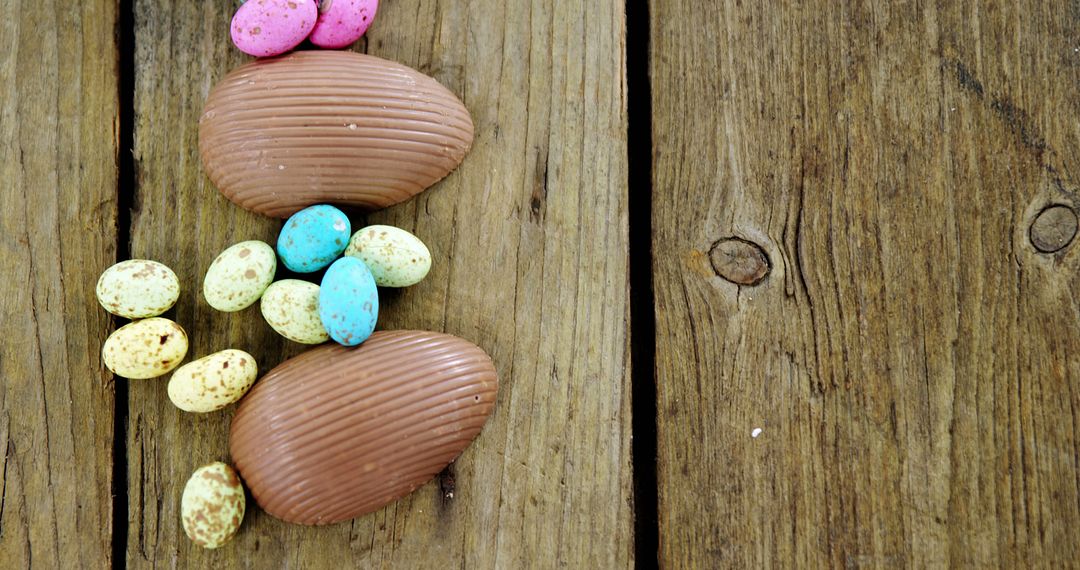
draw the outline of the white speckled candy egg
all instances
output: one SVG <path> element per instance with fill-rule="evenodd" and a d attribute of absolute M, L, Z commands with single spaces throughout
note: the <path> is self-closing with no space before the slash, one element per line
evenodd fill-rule
<path fill-rule="evenodd" d="M 429 272 L 431 265 L 431 255 L 424 243 L 411 233 L 397 227 L 382 225 L 372 225 L 357 231 L 352 237 L 344 255 L 361 259 L 367 265 L 375 279 L 377 285 L 385 287 L 407 287 L 420 282 Z"/>
<path fill-rule="evenodd" d="M 204 548 L 215 549 L 225 544 L 234 536 L 242 521 L 245 513 L 245 496 L 243 487 L 235 470 L 225 463 L 215 462 L 197 469 L 186 483 L 181 500 L 181 510 L 182 522 L 185 532 L 190 539 Z"/>
<path fill-rule="evenodd" d="M 131 379 L 143 379 L 156 377 L 167 373 L 177 367 L 186 355 L 188 348 L 188 338 L 183 328 L 173 321 L 162 318 L 149 318 L 130 323 L 113 332 L 104 343 L 103 358 L 106 366 L 117 375 Z"/>
<path fill-rule="evenodd" d="M 318 311 L 319 285 L 299 280 L 287 279 L 273 283 L 263 294 L 260 306 L 262 314 L 267 323 L 279 334 L 292 341 L 304 344 L 319 344 L 329 340 L 329 336 L 322 323 Z"/>
<path fill-rule="evenodd" d="M 180 289 L 178 278 L 170 268 L 156 261 L 137 259 L 132 259 L 115 264 L 102 273 L 97 283 L 96 290 L 97 299 L 108 312 L 128 319 L 139 319 L 160 315 L 172 307 L 179 297 Z"/>
<path fill-rule="evenodd" d="M 204 357 L 180 367 L 172 376 L 168 385 L 168 395 L 172 402 L 183 411 L 203 413 L 216 411 L 240 399 L 253 385 L 257 376 L 257 367 L 254 358 L 242 350 L 228 349 Z"/>
<path fill-rule="evenodd" d="M 275 251 L 266 243 L 259 241 L 245 241 L 233 245 L 220 254 L 212 263 L 205 276 L 203 287 L 204 296 L 211 307 L 224 312 L 234 312 L 246 308 L 258 300 L 272 281 L 276 270 L 277 263 Z"/>

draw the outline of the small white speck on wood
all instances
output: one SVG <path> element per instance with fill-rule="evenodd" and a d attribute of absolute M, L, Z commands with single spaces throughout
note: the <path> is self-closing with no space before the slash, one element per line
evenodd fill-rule
<path fill-rule="evenodd" d="M 760 428 L 754 428 L 751 433 L 751 438 L 756 438 L 762 433 L 762 429 Z"/>

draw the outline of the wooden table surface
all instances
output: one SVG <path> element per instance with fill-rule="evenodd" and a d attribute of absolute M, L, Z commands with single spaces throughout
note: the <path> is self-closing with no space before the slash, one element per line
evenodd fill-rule
<path fill-rule="evenodd" d="M 356 221 L 404 226 L 430 244 L 436 263 L 426 282 L 402 292 L 384 292 L 379 328 L 441 330 L 468 338 L 493 355 L 501 380 L 497 409 L 478 440 L 436 480 L 374 514 L 322 529 L 287 525 L 252 507 L 233 543 L 207 552 L 185 539 L 178 515 L 181 488 L 194 467 L 227 457 L 230 414 L 186 415 L 168 402 L 164 382 L 115 379 L 101 364 L 100 345 L 118 323 L 93 300 L 97 275 L 118 259 L 157 258 L 175 269 L 185 290 L 171 316 L 190 332 L 193 357 L 229 347 L 252 351 L 264 371 L 303 349 L 275 335 L 254 309 L 228 315 L 211 310 L 197 291 L 209 262 L 228 244 L 247 239 L 274 240 L 282 222 L 243 211 L 223 198 L 203 174 L 197 152 L 197 119 L 211 85 L 247 58 L 228 42 L 228 21 L 237 3 L 176 0 L 0 1 L 0 324 L 0 445 L 4 447 L 0 504 L 0 568 L 624 568 L 724 568 L 1069 567 L 1080 557 L 1080 250 L 1073 241 L 1080 195 L 1080 10 L 1073 2 L 1034 0 L 786 2 L 659 0 L 383 0 L 376 23 L 355 49 L 402 62 L 435 77 L 463 100 L 476 121 L 476 145 L 456 173 L 416 199 Z"/>

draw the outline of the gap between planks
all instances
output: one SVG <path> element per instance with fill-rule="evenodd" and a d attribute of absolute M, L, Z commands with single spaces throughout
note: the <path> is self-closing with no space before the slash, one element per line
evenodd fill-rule
<path fill-rule="evenodd" d="M 658 564 L 659 542 L 657 478 L 657 443 L 655 365 L 655 319 L 652 277 L 652 107 L 649 71 L 650 25 L 650 3 L 627 0 L 625 13 L 626 23 L 627 130 L 628 176 L 629 249 L 631 368 L 632 426 L 631 430 L 635 521 L 635 564 L 650 568 Z"/>
<path fill-rule="evenodd" d="M 118 174 L 117 179 L 117 262 L 130 259 L 131 210 L 134 205 L 137 186 L 134 158 L 135 37 L 134 0 L 119 0 L 118 15 L 116 24 L 118 76 L 117 82 L 119 115 L 117 129 Z M 113 464 L 112 531 L 111 555 L 113 569 L 126 569 L 129 516 L 128 456 L 126 443 L 129 408 L 127 380 L 114 380 Z M 115 316 L 116 326 L 120 326 L 119 318 Z"/>

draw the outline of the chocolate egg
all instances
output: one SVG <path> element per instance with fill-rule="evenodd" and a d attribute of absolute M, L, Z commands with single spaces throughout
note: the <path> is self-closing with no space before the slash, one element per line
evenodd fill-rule
<path fill-rule="evenodd" d="M 199 128 L 199 148 L 206 174 L 227 198 L 244 208 L 269 216 L 286 217 L 312 204 L 327 203 L 377 210 L 406 200 L 446 177 L 463 159 L 473 140 L 473 123 L 463 103 L 437 81 L 403 65 L 369 55 L 332 51 L 301 51 L 276 59 L 254 61 L 231 72 L 213 88 L 204 106 Z"/>
<path fill-rule="evenodd" d="M 356 349 L 326 344 L 283 363 L 263 377 L 239 404 L 231 426 L 230 443 L 231 458 L 258 504 L 268 513 L 285 521 L 306 524 L 328 524 L 353 518 L 379 509 L 429 481 L 458 456 L 477 435 L 494 407 L 498 379 L 492 361 L 481 349 L 468 341 L 442 333 L 410 331 L 379 331 Z"/>

